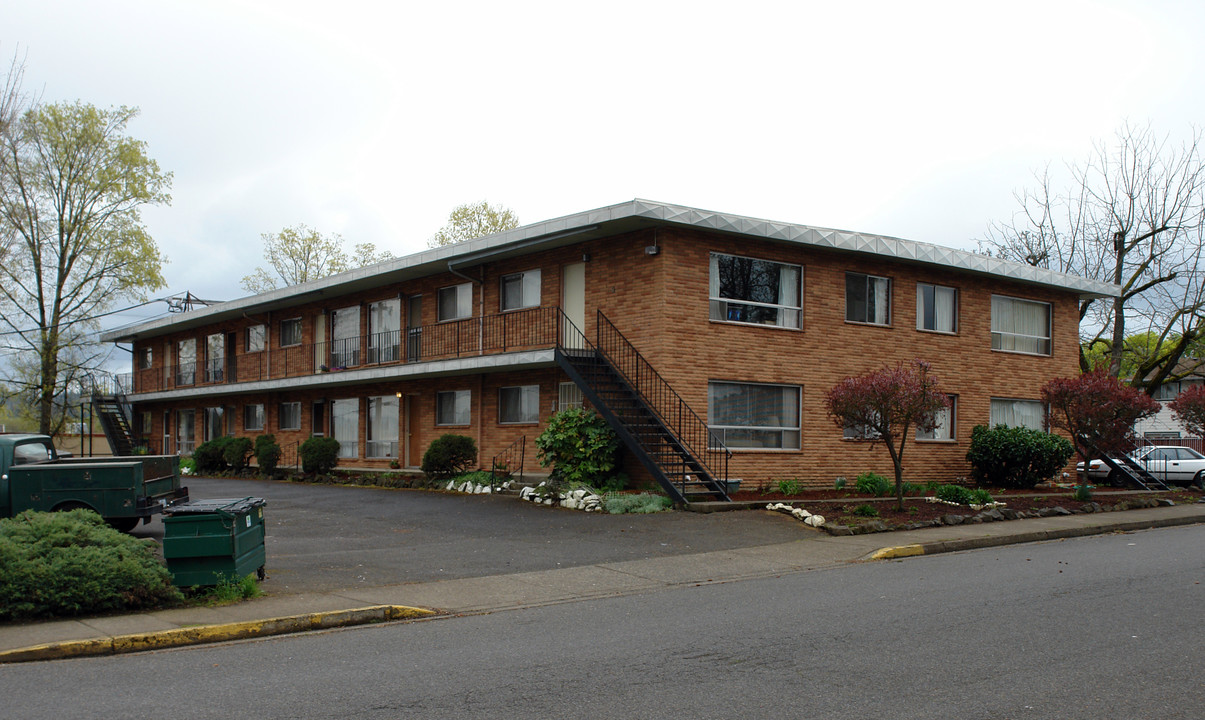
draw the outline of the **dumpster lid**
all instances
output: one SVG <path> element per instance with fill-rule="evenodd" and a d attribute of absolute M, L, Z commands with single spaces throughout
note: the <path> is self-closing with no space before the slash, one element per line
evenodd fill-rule
<path fill-rule="evenodd" d="M 217 513 L 233 515 L 248 513 L 252 508 L 266 505 L 264 498 L 252 497 L 239 498 L 211 499 L 193 500 L 189 502 L 177 504 L 164 509 L 164 513 L 169 515 L 182 514 L 210 514 Z"/>

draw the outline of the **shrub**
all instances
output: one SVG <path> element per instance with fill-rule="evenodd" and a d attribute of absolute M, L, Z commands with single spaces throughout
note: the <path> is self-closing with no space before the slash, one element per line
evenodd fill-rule
<path fill-rule="evenodd" d="M 970 489 L 960 485 L 942 485 L 937 489 L 935 494 L 937 498 L 944 501 L 967 505 L 983 505 L 993 502 L 993 498 L 986 489 Z"/>
<path fill-rule="evenodd" d="M 282 450 L 272 434 L 266 434 L 256 437 L 254 451 L 259 471 L 263 475 L 273 475 L 282 455 Z"/>
<path fill-rule="evenodd" d="M 241 472 L 248 466 L 250 457 L 252 453 L 252 439 L 245 437 L 232 437 L 227 439 L 223 452 L 223 457 L 226 463 L 235 472 Z"/>
<path fill-rule="evenodd" d="M 10 519 L 0 520 L 0 592 L 0 620 L 52 616 L 66 616 L 120 610 L 144 609 L 181 602 L 183 596 L 171 583 L 170 575 L 155 557 L 155 541 L 136 538 L 112 529 L 95 512 L 80 509 L 68 512 L 46 513 L 26 511 Z"/>
<path fill-rule="evenodd" d="M 839 491 L 845 489 L 847 484 L 847 479 L 843 476 L 838 476 L 834 482 L 834 488 Z"/>
<path fill-rule="evenodd" d="M 555 414 L 549 418 L 546 428 L 536 439 L 539 461 L 542 467 L 552 466 L 563 482 L 597 486 L 615 474 L 618 461 L 619 440 L 604 419 L 592 410 L 580 408 L 571 408 Z"/>
<path fill-rule="evenodd" d="M 855 483 L 855 487 L 858 492 L 871 495 L 875 497 L 883 497 L 889 495 L 893 488 L 891 482 L 885 477 L 873 472 L 864 472 L 857 477 Z"/>
<path fill-rule="evenodd" d="M 861 504 L 854 508 L 852 512 L 855 515 L 863 517 L 878 517 L 880 514 L 876 508 L 868 504 Z"/>
<path fill-rule="evenodd" d="M 966 457 L 972 468 L 972 478 L 979 484 L 1007 488 L 1030 489 L 1040 482 L 1054 476 L 1068 463 L 1074 452 L 1071 443 L 1064 438 L 1028 428 L 999 425 L 993 428 L 981 425 L 973 428 L 970 448 Z"/>
<path fill-rule="evenodd" d="M 196 447 L 192 455 L 196 471 L 201 474 L 226 471 L 228 465 L 225 456 L 225 451 L 228 444 L 233 438 L 225 435 L 202 443 Z"/>
<path fill-rule="evenodd" d="M 433 481 L 443 480 L 468 471 L 476 462 L 477 450 L 474 440 L 470 437 L 448 433 L 439 437 L 429 445 L 423 456 L 421 470 Z"/>
<path fill-rule="evenodd" d="M 802 484 L 796 479 L 791 479 L 787 480 L 782 480 L 778 481 L 778 489 L 781 494 L 789 496 L 799 494 L 802 490 Z"/>
<path fill-rule="evenodd" d="M 1085 502 L 1091 501 L 1093 494 L 1092 495 L 1093 486 L 1087 485 L 1075 485 L 1072 496 L 1076 501 Z"/>
<path fill-rule="evenodd" d="M 665 510 L 672 506 L 672 501 L 666 496 L 649 493 L 640 493 L 638 494 L 614 494 L 608 495 L 604 502 L 604 506 L 609 514 L 639 513 L 653 513 Z"/>
<path fill-rule="evenodd" d="M 329 437 L 311 437 L 304 441 L 299 448 L 303 472 L 309 474 L 327 474 L 337 465 L 339 452 L 339 443 L 336 439 Z"/>

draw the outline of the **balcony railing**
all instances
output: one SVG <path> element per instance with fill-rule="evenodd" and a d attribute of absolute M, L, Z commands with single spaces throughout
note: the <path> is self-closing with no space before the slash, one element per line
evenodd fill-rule
<path fill-rule="evenodd" d="M 562 315 L 559 307 L 549 306 L 452 321 L 355 337 L 266 349 L 262 351 L 240 354 L 199 364 L 194 361 L 175 364 L 168 368 L 152 368 L 135 371 L 133 379 L 133 393 L 157 392 L 186 387 L 207 386 L 288 378 L 368 367 L 433 361 L 525 350 L 552 349 L 557 345 Z"/>

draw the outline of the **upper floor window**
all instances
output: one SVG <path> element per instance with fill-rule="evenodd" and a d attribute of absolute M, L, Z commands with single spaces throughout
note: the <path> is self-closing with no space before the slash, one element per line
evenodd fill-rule
<path fill-rule="evenodd" d="M 992 349 L 1013 352 L 1046 355 L 1051 354 L 1051 307 L 1049 303 L 1025 300 L 1003 296 L 993 295 L 991 309 Z"/>
<path fill-rule="evenodd" d="M 752 449 L 799 449 L 801 436 L 800 415 L 800 400 L 801 390 L 800 386 L 726 382 L 708 382 L 708 427 L 712 434 L 728 447 Z"/>
<path fill-rule="evenodd" d="M 954 288 L 921 283 L 917 283 L 917 329 L 948 333 L 954 333 L 957 329 L 957 293 Z"/>
<path fill-rule="evenodd" d="M 265 347 L 266 329 L 264 324 L 250 326 L 246 330 L 245 347 L 247 353 L 263 351 Z"/>
<path fill-rule="evenodd" d="M 153 363 L 153 352 L 152 348 L 148 346 L 140 349 L 138 355 L 138 369 L 148 369 L 152 367 Z"/>
<path fill-rule="evenodd" d="M 846 273 L 846 321 L 889 326 L 891 322 L 890 306 L 891 302 L 891 278 L 856 273 Z"/>
<path fill-rule="evenodd" d="M 797 328 L 801 328 L 801 284 L 802 270 L 801 266 L 713 253 L 710 257 L 710 320 Z"/>
<path fill-rule="evenodd" d="M 400 359 L 401 331 L 401 302 L 399 298 L 391 298 L 386 300 L 370 303 L 368 313 L 368 362 L 373 363 L 392 362 Z"/>
<path fill-rule="evenodd" d="M 280 346 L 283 347 L 300 345 L 302 341 L 302 322 L 301 318 L 294 318 L 281 321 L 280 338 Z"/>
<path fill-rule="evenodd" d="M 437 297 L 437 318 L 439 322 L 472 317 L 472 283 L 464 283 L 459 285 L 439 289 Z M 505 291 L 505 281 L 503 286 Z"/>
<path fill-rule="evenodd" d="M 539 269 L 503 276 L 501 280 L 501 309 L 505 311 L 539 306 L 541 301 L 541 274 Z"/>

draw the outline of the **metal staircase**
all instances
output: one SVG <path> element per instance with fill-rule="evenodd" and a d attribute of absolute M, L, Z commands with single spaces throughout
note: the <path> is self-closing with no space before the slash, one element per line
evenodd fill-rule
<path fill-rule="evenodd" d="M 727 470 L 731 452 L 712 434 L 703 421 L 603 314 L 597 311 L 596 343 L 591 343 L 568 319 L 562 322 L 563 332 L 556 351 L 557 362 L 616 433 L 625 445 L 676 502 L 683 503 L 705 499 L 727 501 Z"/>
<path fill-rule="evenodd" d="M 1144 490 L 1172 490 L 1163 480 L 1151 473 L 1142 465 L 1129 456 L 1128 451 L 1123 453 L 1110 453 L 1103 451 L 1093 443 L 1088 442 L 1093 451 L 1111 471 L 1110 477 L 1114 471 L 1123 479 Z"/>
<path fill-rule="evenodd" d="M 132 456 L 137 445 L 125 408 L 125 394 L 115 377 L 92 376 L 92 395 L 91 399 L 93 410 L 99 420 L 112 454 L 116 456 Z"/>

